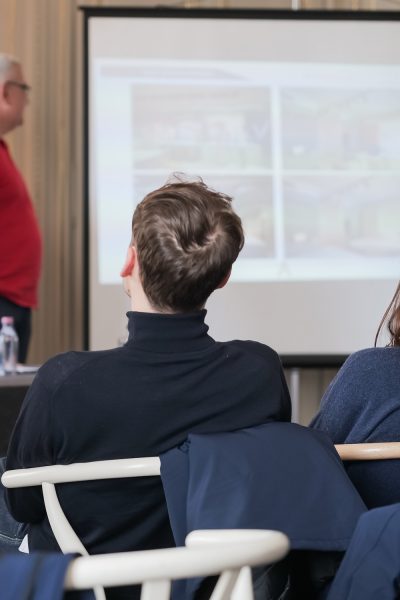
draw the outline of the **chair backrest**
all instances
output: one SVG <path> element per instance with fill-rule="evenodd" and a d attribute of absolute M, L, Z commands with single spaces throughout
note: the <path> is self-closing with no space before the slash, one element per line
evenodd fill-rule
<path fill-rule="evenodd" d="M 365 443 L 339 444 L 335 445 L 336 450 L 343 461 L 352 461 L 375 460 L 398 459 L 400 458 L 400 442 L 381 442 L 377 443 Z"/>
<path fill-rule="evenodd" d="M 99 461 L 66 465 L 54 465 L 24 469 L 20 469 L 4 472 L 1 481 L 5 487 L 10 488 L 28 487 L 41 485 L 47 516 L 54 535 L 61 550 L 65 554 L 70 553 L 89 554 L 70 524 L 58 500 L 55 484 L 104 479 L 109 479 L 160 475 L 160 462 L 158 457 L 137 458 Z M 95 587 L 94 591 L 96 600 L 105 600 L 104 589 Z"/>
<path fill-rule="evenodd" d="M 270 564 L 283 558 L 289 550 L 289 541 L 285 535 L 277 531 L 255 530 L 213 530 L 193 532 L 186 538 L 186 548 L 177 548 L 87 556 L 75 559 L 68 568 L 65 583 L 66 590 L 79 590 L 102 586 L 107 587 L 142 584 L 141 600 L 166 600 L 170 598 L 171 582 L 178 579 L 214 575 L 220 576 L 209 600 L 253 600 L 253 593 L 250 567 Z"/>
<path fill-rule="evenodd" d="M 20 469 L 4 472 L 1 481 L 5 487 L 10 488 L 28 487 L 41 485 L 47 514 L 53 533 L 63 553 L 72 553 L 76 552 L 87 555 L 88 553 L 67 519 L 59 502 L 54 484 L 95 480 L 149 476 L 155 476 L 160 475 L 160 462 L 158 457 L 135 458 L 99 461 L 66 465 L 54 465 L 24 469 Z"/>
<path fill-rule="evenodd" d="M 55 537 L 63 553 L 79 553 L 85 555 L 75 560 L 69 569 L 66 581 L 67 589 L 94 589 L 96 600 L 105 600 L 103 585 L 107 587 L 143 583 L 141 600 L 163 600 L 169 596 L 172 579 L 221 574 L 212 596 L 213 600 L 249 600 L 253 599 L 250 567 L 274 562 L 284 557 L 290 548 L 288 538 L 280 532 L 263 530 L 217 530 L 192 532 L 186 539 L 186 548 L 145 551 L 90 556 L 68 521 L 58 500 L 55 484 L 104 479 L 160 475 L 160 461 L 158 457 L 139 458 L 101 461 L 66 465 L 55 465 L 7 471 L 2 476 L 3 486 L 10 488 L 27 487 L 41 485 L 47 514 Z"/>

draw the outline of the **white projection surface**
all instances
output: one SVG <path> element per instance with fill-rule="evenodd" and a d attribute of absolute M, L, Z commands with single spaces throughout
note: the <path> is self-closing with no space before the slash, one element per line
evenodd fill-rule
<path fill-rule="evenodd" d="M 233 270 L 230 284 L 209 298 L 207 320 L 215 339 L 255 339 L 271 345 L 282 355 L 344 354 L 373 344 L 374 333 L 400 276 L 400 21 L 216 18 L 91 16 L 88 21 L 89 215 L 90 264 L 89 344 L 92 349 L 112 347 L 125 336 L 127 302 L 123 294 L 119 273 L 129 241 L 133 209 L 146 193 L 162 185 L 173 172 L 201 177 L 209 186 L 230 194 L 243 223 L 247 242 Z"/>

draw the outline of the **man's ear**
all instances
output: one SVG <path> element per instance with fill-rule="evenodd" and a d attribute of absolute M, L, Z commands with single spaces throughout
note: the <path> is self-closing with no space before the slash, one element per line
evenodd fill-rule
<path fill-rule="evenodd" d="M 126 277 L 131 275 L 135 264 L 136 257 L 136 253 L 135 249 L 131 246 L 128 247 L 126 258 L 120 274 L 121 277 Z"/>
<path fill-rule="evenodd" d="M 224 287 L 227 283 L 229 280 L 231 274 L 231 270 L 230 268 L 228 272 L 223 279 L 217 287 L 216 289 L 220 289 Z"/>
<path fill-rule="evenodd" d="M 0 102 L 7 102 L 7 97 L 8 93 L 4 84 L 0 84 Z"/>
<path fill-rule="evenodd" d="M 8 104 L 9 104 L 10 100 L 10 92 L 11 88 L 6 82 L 0 86 L 0 95 L 2 100 Z"/>

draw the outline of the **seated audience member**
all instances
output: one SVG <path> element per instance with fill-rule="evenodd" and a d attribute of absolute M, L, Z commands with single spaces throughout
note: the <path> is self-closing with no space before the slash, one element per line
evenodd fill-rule
<path fill-rule="evenodd" d="M 320 410 L 309 426 L 326 432 L 335 443 L 351 443 L 393 441 L 400 441 L 400 283 L 381 321 L 375 340 L 375 347 L 355 352 L 348 358 L 327 390 L 321 402 Z M 400 465 L 398 460 L 378 460 L 346 463 L 348 473 L 368 508 L 400 502 Z M 386 347 L 376 347 L 379 336 L 386 322 L 390 340 Z"/>
<path fill-rule="evenodd" d="M 147 195 L 135 210 L 132 223 L 132 238 L 121 274 L 133 310 L 127 314 L 129 337 L 125 346 L 106 351 L 70 352 L 52 358 L 39 371 L 25 399 L 10 442 L 6 467 L 12 469 L 59 463 L 64 464 L 99 460 L 158 455 L 183 442 L 189 432 L 208 433 L 234 430 L 273 421 L 291 421 L 291 403 L 279 357 L 270 347 L 253 341 L 216 342 L 208 333 L 205 305 L 210 294 L 227 283 L 232 267 L 244 243 L 241 221 L 232 208 L 231 198 L 208 188 L 202 181 L 190 182 L 170 182 Z M 160 478 L 156 477 L 58 485 L 60 501 L 73 527 L 91 554 L 174 546 Z M 29 550 L 55 550 L 57 546 L 45 514 L 41 490 L 37 488 L 6 489 L 7 506 L 15 519 L 28 524 Z M 124 597 L 122 592 L 109 596 L 113 598 Z"/>

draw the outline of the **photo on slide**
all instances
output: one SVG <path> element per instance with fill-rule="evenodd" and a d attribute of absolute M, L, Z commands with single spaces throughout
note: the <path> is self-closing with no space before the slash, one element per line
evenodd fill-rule
<path fill-rule="evenodd" d="M 339 176 L 294 176 L 286 178 L 284 185 L 285 209 L 285 253 L 288 258 L 307 257 L 316 260 L 332 259 L 363 260 L 373 257 L 389 258 L 394 257 L 400 258 L 400 237 L 399 233 L 400 213 L 400 203 L 398 197 L 399 183 L 391 178 L 367 175 L 351 176 L 347 175 Z M 374 273 L 371 265 L 370 275 L 379 277 L 379 273 Z M 380 198 L 379 204 L 375 201 L 376 197 Z"/>
<path fill-rule="evenodd" d="M 282 128 L 283 164 L 285 169 L 352 170 L 381 170 L 400 171 L 400 120 L 399 116 L 400 98 L 400 90 L 342 89 L 333 88 L 329 89 L 307 88 L 309 89 L 284 89 L 281 94 L 282 104 Z"/>
<path fill-rule="evenodd" d="M 271 169 L 270 114 L 270 101 L 268 88 L 236 87 L 226 82 L 222 85 L 220 81 L 213 85 L 197 82 L 193 85 L 182 84 L 181 80 L 176 83 L 145 84 L 141 83 L 132 86 L 132 138 L 134 162 L 133 167 L 138 170 L 147 169 L 159 169 L 195 172 L 201 174 L 210 170 L 245 171 L 249 169 Z"/>

